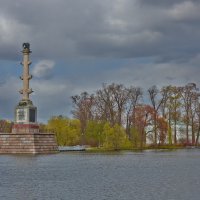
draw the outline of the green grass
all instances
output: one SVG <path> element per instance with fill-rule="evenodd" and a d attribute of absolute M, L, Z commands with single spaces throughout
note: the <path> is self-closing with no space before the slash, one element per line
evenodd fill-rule
<path fill-rule="evenodd" d="M 124 151 L 134 151 L 138 152 L 136 151 L 151 150 L 157 150 L 161 149 L 160 150 L 164 149 L 165 150 L 169 150 L 184 149 L 185 147 L 181 145 L 159 145 L 153 146 L 155 145 L 149 145 L 151 146 L 146 146 L 142 148 L 138 147 L 131 147 L 133 148 L 127 147 L 123 148 L 123 147 L 119 149 L 116 150 L 116 149 L 101 147 L 100 148 L 96 147 L 92 147 L 88 149 L 85 150 L 88 152 L 107 152 Z"/>

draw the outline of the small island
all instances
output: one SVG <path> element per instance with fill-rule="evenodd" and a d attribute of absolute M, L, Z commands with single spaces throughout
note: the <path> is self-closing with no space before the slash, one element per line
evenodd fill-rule
<path fill-rule="evenodd" d="M 200 106 L 198 89 L 195 83 L 190 83 L 184 86 L 165 86 L 160 89 L 154 85 L 145 92 L 142 88 L 133 86 L 127 87 L 121 84 L 114 83 L 109 85 L 105 84 L 93 94 L 86 92 L 82 92 L 81 94 L 72 96 L 73 108 L 73 118 L 64 117 L 63 115 L 51 117 L 47 124 L 40 125 L 42 129 L 54 130 L 59 146 L 73 146 L 80 145 L 84 146 L 86 150 L 91 151 L 129 150 L 162 149 L 199 148 L 200 120 Z"/>

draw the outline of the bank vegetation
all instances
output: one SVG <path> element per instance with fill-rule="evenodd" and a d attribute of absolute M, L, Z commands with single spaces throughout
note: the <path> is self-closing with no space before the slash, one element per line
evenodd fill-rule
<path fill-rule="evenodd" d="M 47 129 L 52 130 L 56 133 L 58 144 L 62 146 L 69 145 L 90 145 L 88 146 L 104 149 L 142 149 L 152 147 L 175 148 L 185 146 L 199 146 L 200 122 L 200 95 L 195 83 L 190 83 L 184 86 L 179 87 L 170 85 L 160 88 L 153 86 L 146 91 L 139 87 L 126 87 L 121 84 L 114 83 L 109 85 L 105 84 L 93 94 L 86 92 L 73 96 L 72 95 L 73 109 L 72 111 L 73 119 L 61 116 L 54 116 L 49 120 L 47 125 L 41 125 L 41 129 Z"/>

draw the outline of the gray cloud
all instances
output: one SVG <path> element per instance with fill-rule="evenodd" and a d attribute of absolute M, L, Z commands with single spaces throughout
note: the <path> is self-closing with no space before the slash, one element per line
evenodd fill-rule
<path fill-rule="evenodd" d="M 51 60 L 42 60 L 37 63 L 36 64 L 33 69 L 32 72 L 34 77 L 35 76 L 37 78 L 49 79 L 50 78 L 53 76 L 52 69 L 54 68 L 55 62 Z"/>
<path fill-rule="evenodd" d="M 39 121 L 44 121 L 53 115 L 59 115 L 61 114 L 66 115 L 70 113 L 71 108 L 71 98 L 70 100 L 71 93 L 72 89 L 73 91 L 73 86 L 68 81 L 55 79 L 51 80 L 33 80 L 32 85 L 35 91 L 31 97 L 33 101 L 38 108 L 38 117 Z"/>
<path fill-rule="evenodd" d="M 145 90 L 146 90 L 153 85 L 156 85 L 161 88 L 161 87 L 169 85 L 173 85 L 182 86 L 188 83 L 192 82 L 197 83 L 197 86 L 200 87 L 199 80 L 200 69 L 199 66 L 195 65 L 191 65 L 191 62 L 194 62 L 193 59 L 187 63 L 183 64 L 184 63 L 160 63 L 154 64 L 156 63 L 146 64 L 135 64 L 133 63 L 120 68 L 116 70 L 107 71 L 107 75 L 105 79 L 109 83 L 115 82 L 116 83 L 122 83 L 128 86 L 132 85 L 141 87 Z"/>
<path fill-rule="evenodd" d="M 19 97 L 19 96 L 18 92 L 21 86 L 19 80 L 14 77 L 10 77 L 10 78 L 0 84 L 0 98 L 1 112 L 0 117 L 6 119 L 4 118 L 11 119 L 9 118 L 14 118 L 14 109 L 17 104 L 17 98 L 15 97 Z M 19 98 L 18 99 L 19 101 Z"/>
<path fill-rule="evenodd" d="M 171 84 L 175 84 L 180 85 L 189 82 L 199 82 L 199 72 L 200 53 L 199 39 L 200 31 L 200 4 L 199 0 L 86 0 L 32 0 L 28 1 L 24 0 L 19 0 L 14 2 L 11 0 L 0 0 L 0 59 L 5 60 L 15 60 L 17 64 L 21 58 L 21 46 L 23 42 L 30 42 L 32 51 L 31 58 L 33 62 L 33 68 L 32 73 L 37 78 L 32 80 L 31 85 L 35 92 L 32 96 L 34 102 L 39 108 L 39 115 L 41 120 L 47 119 L 53 114 L 62 114 L 66 112 L 70 113 L 71 107 L 71 103 L 70 96 L 86 90 L 93 93 L 104 82 L 109 83 L 114 82 L 140 86 L 146 88 L 149 86 L 156 84 L 160 86 Z M 17 92 L 21 88 L 19 79 L 11 77 L 7 80 L 0 83 L 0 104 L 4 105 L 1 111 L 3 116 L 9 116 L 5 113 L 10 113 L 16 100 Z"/>
<path fill-rule="evenodd" d="M 162 57 L 173 52 L 175 56 L 177 51 L 187 51 L 190 55 L 194 50 L 199 52 L 199 47 L 196 43 L 200 30 L 200 13 L 199 15 L 200 2 L 196 1 L 181 1 L 179 0 L 167 1 L 111 0 L 111 1 L 106 0 L 102 1 L 78 0 L 74 1 L 70 0 L 61 0 L 55 1 L 51 0 L 35 1 L 28 1 L 20 0 L 15 3 L 10 0 L 1 2 L 0 28 L 1 26 L 0 39 L 2 42 L 0 53 L 1 57 L 5 56 L 2 51 L 7 48 L 16 50 L 17 46 L 24 41 L 30 41 L 35 52 L 34 56 L 39 57 L 44 57 L 45 59 L 64 58 L 76 56 L 109 57 L 133 57 L 156 56 Z"/>

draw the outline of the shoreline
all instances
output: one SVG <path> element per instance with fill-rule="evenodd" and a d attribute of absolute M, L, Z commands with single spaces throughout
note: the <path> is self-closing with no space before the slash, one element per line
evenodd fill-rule
<path fill-rule="evenodd" d="M 159 150 L 157 151 L 164 150 L 169 151 L 173 150 L 190 149 L 198 149 L 200 148 L 198 145 L 197 147 L 191 146 L 158 146 L 156 147 L 152 147 L 136 148 L 126 148 L 114 149 L 93 147 L 89 148 L 86 149 L 85 152 L 97 152 L 101 153 L 106 152 L 117 152 L 124 151 L 141 152 L 143 151 L 156 150 L 154 151 Z"/>

